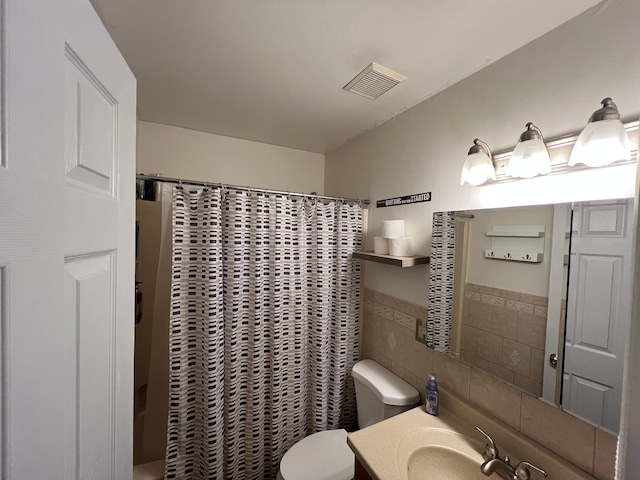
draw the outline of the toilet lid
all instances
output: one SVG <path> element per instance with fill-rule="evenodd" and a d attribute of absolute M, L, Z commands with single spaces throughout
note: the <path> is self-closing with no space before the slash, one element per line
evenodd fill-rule
<path fill-rule="evenodd" d="M 284 480 L 352 480 L 354 476 L 355 462 L 354 454 L 346 443 L 348 433 L 344 429 L 319 432 L 311 435 L 296 443 L 285 455 L 280 464 L 280 472 Z"/>

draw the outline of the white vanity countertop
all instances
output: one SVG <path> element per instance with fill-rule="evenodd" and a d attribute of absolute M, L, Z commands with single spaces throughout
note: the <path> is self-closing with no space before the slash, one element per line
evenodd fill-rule
<path fill-rule="evenodd" d="M 476 451 L 481 452 L 486 442 L 484 437 L 474 429 L 474 425 L 479 425 L 491 436 L 493 429 L 504 430 L 489 419 L 484 418 L 473 424 L 463 421 L 457 416 L 441 408 L 437 418 L 424 412 L 424 405 L 361 430 L 348 434 L 347 443 L 354 452 L 357 458 L 375 480 L 401 480 L 406 477 L 397 460 L 399 456 L 398 446 L 407 433 L 417 428 L 431 428 L 458 433 L 477 443 Z M 546 470 L 549 474 L 548 480 L 593 480 L 593 477 L 578 469 L 561 458 L 520 434 L 513 432 L 513 446 L 517 450 L 522 447 L 522 441 L 526 442 L 527 458 L 515 457 L 516 463 L 520 460 L 528 460 Z M 511 450 L 510 445 L 501 444 L 496 440 L 501 456 L 509 455 Z M 532 480 L 542 478 L 532 473 Z"/>
<path fill-rule="evenodd" d="M 402 480 L 404 476 L 396 460 L 398 456 L 397 446 L 406 433 L 418 427 L 434 428 L 459 433 L 479 442 L 477 452 L 482 452 L 484 443 L 482 435 L 472 427 L 465 425 L 441 408 L 439 416 L 435 417 L 426 413 L 423 405 L 361 430 L 348 434 L 347 443 L 373 478 L 377 480 Z"/>

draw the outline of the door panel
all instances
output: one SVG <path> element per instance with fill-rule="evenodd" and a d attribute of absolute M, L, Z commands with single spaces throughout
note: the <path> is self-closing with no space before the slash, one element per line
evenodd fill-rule
<path fill-rule="evenodd" d="M 116 362 L 114 336 L 116 324 L 115 312 L 114 271 L 114 260 L 112 252 L 83 257 L 68 259 L 65 266 L 67 277 L 65 281 L 65 327 L 67 347 L 65 351 L 67 356 L 65 372 L 68 398 L 67 414 L 70 421 L 64 426 L 69 430 L 65 445 L 67 478 L 112 478 L 115 465 L 113 430 L 112 426 L 115 422 L 114 395 Z"/>
<path fill-rule="evenodd" d="M 67 181 L 92 190 L 102 191 L 114 197 L 114 177 L 116 164 L 114 143 L 117 136 L 118 125 L 116 112 L 117 102 L 89 69 L 68 45 L 65 48 L 65 164 Z"/>
<path fill-rule="evenodd" d="M 617 324 L 616 320 L 619 316 L 619 307 L 618 303 L 621 289 L 625 286 L 621 285 L 624 257 L 617 255 L 596 255 L 582 254 L 579 258 L 580 264 L 578 268 L 578 287 L 576 307 L 577 311 L 574 345 L 584 348 L 589 348 L 606 352 L 612 353 L 615 348 L 615 341 Z"/>
<path fill-rule="evenodd" d="M 611 389 L 599 384 L 580 377 L 575 374 L 567 377 L 567 382 L 566 386 L 570 391 L 567 398 L 571 398 L 571 404 L 567 406 L 574 412 L 582 412 L 584 417 L 596 422 L 602 425 L 603 419 L 604 401 L 605 393 Z"/>

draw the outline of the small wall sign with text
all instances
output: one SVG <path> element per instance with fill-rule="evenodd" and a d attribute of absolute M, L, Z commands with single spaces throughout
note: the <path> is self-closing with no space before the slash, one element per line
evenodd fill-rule
<path fill-rule="evenodd" d="M 431 192 L 422 193 L 409 195 L 389 199 L 379 200 L 376 201 L 376 207 L 379 208 L 393 206 L 410 204 L 414 203 L 418 203 L 431 201 Z"/>

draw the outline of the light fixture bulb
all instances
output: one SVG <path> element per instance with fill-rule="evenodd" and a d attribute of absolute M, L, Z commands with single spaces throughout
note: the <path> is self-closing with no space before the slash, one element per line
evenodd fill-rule
<path fill-rule="evenodd" d="M 460 185 L 468 183 L 474 186 L 480 185 L 484 183 L 488 180 L 496 180 L 496 175 L 491 152 L 487 144 L 478 139 L 474 139 L 474 144 L 469 151 L 462 170 Z"/>
<path fill-rule="evenodd" d="M 568 165 L 573 166 L 579 163 L 592 167 L 606 166 L 621 160 L 631 160 L 631 142 L 624 126 L 621 122 L 619 113 L 616 105 L 611 98 L 605 98 L 602 102 L 603 107 L 595 112 L 590 119 L 587 125 L 580 134 L 572 150 Z"/>
<path fill-rule="evenodd" d="M 511 176 L 517 178 L 529 178 L 550 173 L 551 169 L 551 163 L 549 154 L 545 144 L 540 130 L 532 122 L 526 124 L 527 130 L 522 133 L 509 161 L 507 167 L 507 173 Z"/>

